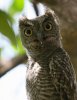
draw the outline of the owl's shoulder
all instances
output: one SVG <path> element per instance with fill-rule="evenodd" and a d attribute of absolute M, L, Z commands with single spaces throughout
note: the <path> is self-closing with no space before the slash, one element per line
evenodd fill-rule
<path fill-rule="evenodd" d="M 69 78 L 74 79 L 75 78 L 75 74 L 73 66 L 70 60 L 70 58 L 68 54 L 63 48 L 60 48 L 56 50 L 56 51 L 51 58 L 49 65 L 51 72 L 52 70 L 56 71 L 54 70 L 61 72 L 63 75 L 63 73 L 67 75 L 67 77 L 71 77 Z"/>
<path fill-rule="evenodd" d="M 67 52 L 62 48 L 60 48 L 56 49 L 56 50 L 53 55 L 52 54 L 51 61 L 55 62 L 53 61 L 58 61 L 62 62 L 66 64 L 66 63 L 71 64 L 70 58 Z"/>
<path fill-rule="evenodd" d="M 73 93 L 76 93 L 76 76 L 74 70 L 74 69 L 70 60 L 69 56 L 65 50 L 61 48 L 57 49 L 57 50 L 54 54 L 50 61 L 49 68 L 50 66 L 50 73 L 54 83 L 55 83 L 58 88 L 60 86 L 61 89 L 65 89 L 63 90 L 66 91 L 67 94 L 69 92 L 71 94 L 71 90 L 73 95 Z M 71 95 L 69 96 L 71 99 L 72 96 Z"/>

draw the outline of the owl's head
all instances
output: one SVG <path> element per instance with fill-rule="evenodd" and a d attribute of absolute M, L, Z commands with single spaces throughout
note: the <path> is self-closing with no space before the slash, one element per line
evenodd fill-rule
<path fill-rule="evenodd" d="M 19 25 L 21 36 L 22 43 L 27 50 L 37 52 L 35 51 L 40 51 L 42 52 L 44 50 L 51 49 L 51 50 L 56 48 L 60 46 L 60 39 L 59 28 L 59 24 L 58 19 L 54 12 L 52 11 L 46 11 L 46 12 L 45 14 L 34 19 L 30 19 L 32 20 L 25 18 L 27 17 L 23 17 L 21 20 L 20 18 Z"/>

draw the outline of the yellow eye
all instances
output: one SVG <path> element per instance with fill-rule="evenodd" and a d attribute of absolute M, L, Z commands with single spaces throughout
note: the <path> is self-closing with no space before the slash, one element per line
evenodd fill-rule
<path fill-rule="evenodd" d="M 32 34 L 32 30 L 30 29 L 26 29 L 28 30 L 24 30 L 26 31 L 24 32 L 26 36 L 31 36 Z"/>
<path fill-rule="evenodd" d="M 52 24 L 50 23 L 46 23 L 44 26 L 45 30 L 48 31 L 52 29 Z"/>

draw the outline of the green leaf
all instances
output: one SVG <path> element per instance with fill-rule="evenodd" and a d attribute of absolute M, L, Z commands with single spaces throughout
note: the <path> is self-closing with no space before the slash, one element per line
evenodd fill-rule
<path fill-rule="evenodd" d="M 9 9 L 10 14 L 13 15 L 18 12 L 22 11 L 24 6 L 24 0 L 13 0 L 13 2 Z"/>
<path fill-rule="evenodd" d="M 17 42 L 17 49 L 19 54 L 24 54 L 25 52 L 24 47 L 22 45 L 21 40 L 19 35 L 16 36 Z"/>
<path fill-rule="evenodd" d="M 11 24 L 12 26 L 12 21 L 10 16 L 6 13 L 4 11 L 0 10 L 0 32 L 8 38 L 15 48 L 16 46 L 16 41 L 15 34 L 13 30 Z"/>

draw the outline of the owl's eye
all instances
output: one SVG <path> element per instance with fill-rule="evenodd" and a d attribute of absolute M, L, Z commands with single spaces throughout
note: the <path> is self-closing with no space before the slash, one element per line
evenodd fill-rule
<path fill-rule="evenodd" d="M 30 29 L 26 29 L 24 32 L 26 36 L 31 36 L 32 34 L 32 30 Z"/>
<path fill-rule="evenodd" d="M 46 23 L 44 26 L 45 30 L 48 31 L 52 29 L 52 24 L 50 23 Z"/>

